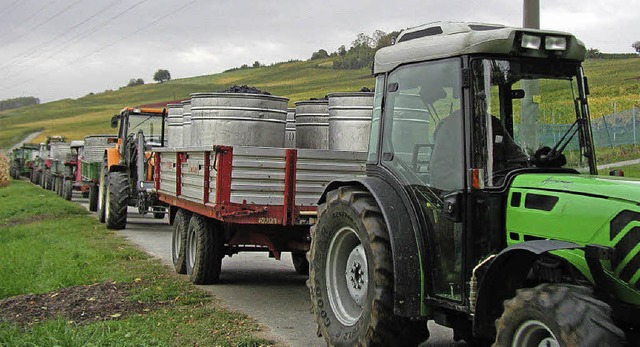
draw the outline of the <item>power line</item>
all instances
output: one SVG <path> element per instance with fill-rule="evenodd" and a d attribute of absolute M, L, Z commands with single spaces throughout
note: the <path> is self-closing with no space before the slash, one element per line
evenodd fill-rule
<path fill-rule="evenodd" d="M 44 57 L 38 57 L 44 59 L 48 59 L 56 56 L 79 40 L 88 36 L 103 28 L 114 20 L 132 10 L 148 0 L 140 0 L 131 6 L 104 21 L 97 24 L 90 30 L 79 34 L 75 36 L 70 40 L 61 46 L 54 52 Z M 12 74 L 7 74 L 2 78 L 10 78 L 14 77 L 30 67 L 26 66 L 25 67 L 17 71 Z"/>
<path fill-rule="evenodd" d="M 45 5 L 40 7 L 40 8 L 28 17 L 24 19 L 19 21 L 20 22 L 24 24 L 25 21 L 28 21 L 34 18 L 39 14 L 56 2 L 56 0 L 52 0 Z M 6 30 L 8 31 L 1 35 L 0 34 L 0 39 L 2 39 L 3 38 L 9 34 L 9 30 Z"/>
<path fill-rule="evenodd" d="M 40 23 L 30 30 L 25 31 L 22 35 L 20 35 L 10 42 L 7 44 L 10 44 L 18 40 L 36 30 L 43 26 L 52 20 L 56 18 L 70 9 L 82 1 L 83 0 L 76 0 L 71 4 L 65 7 L 61 10 L 44 21 Z"/>
<path fill-rule="evenodd" d="M 11 3 L 6 7 L 0 11 L 0 17 L 1 17 L 6 14 L 11 13 L 16 7 L 20 7 L 18 6 L 14 6 L 21 2 L 19 1 L 21 0 L 15 0 L 15 1 Z"/>
<path fill-rule="evenodd" d="M 141 27 L 130 33 L 125 35 L 119 39 L 99 48 L 88 54 L 74 60 L 59 68 L 61 69 L 65 69 L 85 59 L 130 37 L 160 22 L 170 16 L 180 12 L 199 0 L 191 0 L 191 1 L 181 6 L 174 10 L 170 11 L 164 15 L 149 23 Z M 30 82 L 36 79 L 36 77 L 29 79 L 2 89 L 3 91 L 12 88 L 18 87 Z M 147 1 L 144 0 L 140 2 Z"/>
<path fill-rule="evenodd" d="M 125 0 L 115 0 L 110 3 L 106 6 L 102 8 L 92 15 L 79 22 L 58 35 L 52 39 L 44 42 L 32 47 L 21 53 L 13 57 L 6 63 L 0 66 L 0 70 L 10 66 L 19 61 L 23 63 L 38 57 L 36 56 L 29 58 L 29 56 L 36 52 L 44 49 L 49 46 L 54 45 L 56 41 L 60 39 L 75 29 L 98 16 L 108 9 Z"/>

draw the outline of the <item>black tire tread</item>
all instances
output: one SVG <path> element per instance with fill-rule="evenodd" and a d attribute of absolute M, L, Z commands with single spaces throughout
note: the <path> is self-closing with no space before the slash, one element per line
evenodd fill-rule
<path fill-rule="evenodd" d="M 106 217 L 106 225 L 108 229 L 118 230 L 126 228 L 127 218 L 127 212 L 130 187 L 129 189 L 128 174 L 125 172 L 111 172 L 108 176 L 108 180 L 107 184 L 109 184 L 108 192 L 109 196 L 109 206 L 106 206 L 109 210 Z"/>
<path fill-rule="evenodd" d="M 561 345 L 576 346 L 620 346 L 624 345 L 625 336 L 623 331 L 612 322 L 610 306 L 603 302 L 594 298 L 592 289 L 587 287 L 567 284 L 551 284 L 545 283 L 532 288 L 525 288 L 517 290 L 515 297 L 504 302 L 504 311 L 502 316 L 496 320 L 496 341 L 493 346 L 502 346 L 511 345 L 512 334 L 523 319 L 520 315 L 526 310 L 535 310 L 549 315 L 560 331 L 557 337 Z"/>
<path fill-rule="evenodd" d="M 219 279 L 221 269 L 223 242 L 221 232 L 215 228 L 213 224 L 204 217 L 194 213 L 189 222 L 189 227 L 188 238 L 195 237 L 197 242 L 194 266 L 191 268 L 187 262 L 187 273 L 191 282 L 195 284 L 215 284 Z M 189 247 L 187 247 L 185 254 L 188 258 Z"/>
<path fill-rule="evenodd" d="M 188 211 L 183 209 L 179 209 L 176 214 L 174 220 L 173 224 L 172 247 L 172 259 L 175 271 L 179 274 L 187 274 L 186 255 L 185 257 L 186 250 L 187 230 L 188 232 L 189 222 L 192 214 Z M 174 250 L 174 239 L 178 232 L 182 234 L 181 243 L 178 250 Z"/>
<path fill-rule="evenodd" d="M 94 212 L 96 212 L 98 208 L 98 187 L 96 184 L 92 184 L 89 189 L 89 198 L 88 196 L 89 211 Z"/>
<path fill-rule="evenodd" d="M 72 195 L 73 189 L 72 184 L 70 179 L 64 179 L 63 182 L 63 187 L 62 192 L 63 190 L 63 196 L 65 199 L 66 200 L 71 201 L 72 199 Z"/>
<path fill-rule="evenodd" d="M 358 337 L 357 346 L 415 346 L 429 338 L 426 321 L 411 321 L 393 315 L 393 295 L 394 275 L 391 247 L 385 221 L 380 210 L 371 194 L 362 188 L 346 186 L 333 191 L 328 192 L 326 202 L 318 207 L 318 221 L 322 220 L 323 216 L 335 204 L 346 204 L 352 207 L 360 217 L 362 224 L 366 226 L 373 257 L 372 263 L 374 276 L 370 280 L 370 285 L 375 285 L 371 316 L 364 334 Z M 324 290 L 316 287 L 317 268 L 321 270 L 326 268 L 313 263 L 320 255 L 316 254 L 318 238 L 314 236 L 318 233 L 317 224 L 311 227 L 312 244 L 308 256 L 310 263 L 310 279 L 307 283 L 310 290 L 312 303 L 317 303 L 316 292 Z M 328 332 L 322 321 L 323 320 L 315 304 L 313 308 L 320 334 L 324 335 L 328 345 L 334 345 Z"/>

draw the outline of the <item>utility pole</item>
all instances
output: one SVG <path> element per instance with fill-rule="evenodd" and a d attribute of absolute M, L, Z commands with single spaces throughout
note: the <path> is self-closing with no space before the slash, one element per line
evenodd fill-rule
<path fill-rule="evenodd" d="M 540 29 L 540 7 L 539 0 L 523 0 L 523 27 L 527 28 Z"/>
<path fill-rule="evenodd" d="M 525 92 L 525 97 L 521 100 L 522 110 L 522 114 L 520 118 L 520 124 L 519 131 L 520 139 L 525 148 L 534 149 L 538 147 L 539 141 L 538 135 L 539 119 L 539 84 L 537 80 L 522 80 L 522 87 Z M 523 27 L 527 28 L 540 29 L 540 11 L 539 0 L 523 0 Z"/>

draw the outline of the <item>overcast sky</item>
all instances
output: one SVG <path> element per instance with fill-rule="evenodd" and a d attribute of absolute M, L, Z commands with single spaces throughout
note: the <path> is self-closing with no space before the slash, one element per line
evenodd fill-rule
<path fill-rule="evenodd" d="M 344 44 L 348 47 L 358 33 L 372 34 L 376 29 L 388 32 L 439 20 L 488 22 L 517 26 L 522 24 L 522 0 L 450 0 L 446 1 L 426 0 L 315 0 L 147 0 L 0 0 L 0 100 L 22 96 L 35 96 L 46 102 L 64 98 L 73 98 L 126 85 L 131 78 L 142 78 L 147 83 L 153 83 L 153 74 L 160 68 L 169 70 L 173 79 L 216 73 L 256 61 L 267 64 L 295 59 L 307 59 L 321 47 L 331 53 Z M 541 0 L 541 28 L 569 31 L 585 42 L 586 46 L 605 52 L 632 52 L 631 43 L 640 40 L 640 0 Z"/>

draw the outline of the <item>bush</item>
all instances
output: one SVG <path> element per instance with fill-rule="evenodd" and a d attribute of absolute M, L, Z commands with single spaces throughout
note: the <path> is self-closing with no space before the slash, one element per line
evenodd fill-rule
<path fill-rule="evenodd" d="M 11 182 L 10 176 L 9 175 L 9 171 L 10 163 L 9 159 L 4 153 L 0 153 L 0 188 L 5 187 Z"/>

